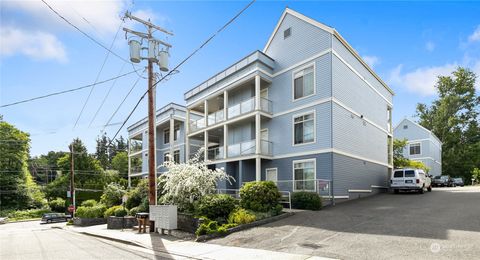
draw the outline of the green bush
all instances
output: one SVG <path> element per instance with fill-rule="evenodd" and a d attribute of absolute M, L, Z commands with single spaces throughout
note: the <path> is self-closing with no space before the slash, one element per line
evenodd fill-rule
<path fill-rule="evenodd" d="M 253 214 L 242 208 L 239 208 L 230 213 L 230 214 L 228 218 L 228 223 L 239 224 L 245 224 L 253 222 L 256 220 L 256 216 Z"/>
<path fill-rule="evenodd" d="M 224 234 L 228 232 L 226 231 L 230 228 L 237 226 L 236 224 L 227 224 L 219 225 L 217 221 L 213 221 L 209 219 L 204 219 L 204 223 L 201 224 L 198 228 L 195 233 L 198 236 L 210 234 Z"/>
<path fill-rule="evenodd" d="M 52 210 L 43 208 L 44 209 L 39 209 L 19 210 L 18 211 L 10 210 L 0 211 L 0 216 L 3 217 L 8 217 L 10 221 L 21 220 L 30 219 L 41 218 L 44 213 L 48 213 Z"/>
<path fill-rule="evenodd" d="M 258 182 L 249 182 L 244 185 L 240 190 L 241 204 L 242 208 L 254 211 L 261 212 L 267 212 L 275 208 L 278 204 L 280 196 L 278 189 L 274 183 L 270 181 L 260 181 Z"/>
<path fill-rule="evenodd" d="M 124 207 L 120 207 L 122 208 L 118 208 L 116 209 L 114 215 L 115 213 L 115 217 L 123 217 L 127 216 L 128 212 Z"/>
<path fill-rule="evenodd" d="M 88 199 L 90 200 L 86 200 L 81 203 L 81 206 L 86 207 L 93 207 L 97 205 L 97 201 L 92 199 Z"/>
<path fill-rule="evenodd" d="M 107 209 L 104 213 L 104 217 L 107 218 L 110 216 L 114 216 L 115 215 L 115 211 L 118 209 L 123 208 L 123 206 L 119 205 L 115 206 L 113 206 Z"/>
<path fill-rule="evenodd" d="M 126 208 L 130 209 L 134 207 L 140 206 L 145 199 L 147 199 L 147 206 L 148 204 L 148 179 L 143 179 L 139 181 L 137 186 L 128 192 L 127 193 L 128 198 L 125 204 Z M 147 207 L 148 208 L 144 210 L 146 210 L 149 208 Z"/>
<path fill-rule="evenodd" d="M 207 195 L 203 197 L 197 205 L 197 215 L 205 216 L 210 219 L 216 219 L 220 218 L 226 220 L 235 207 L 236 202 L 235 199 L 228 195 L 224 194 L 215 194 L 211 195 Z"/>
<path fill-rule="evenodd" d="M 131 216 L 136 216 L 137 212 L 138 213 L 142 211 L 139 211 L 139 207 L 134 207 L 130 209 L 128 215 Z"/>
<path fill-rule="evenodd" d="M 298 209 L 316 210 L 320 210 L 322 206 L 322 202 L 321 198 L 317 193 L 311 192 L 294 192 L 292 195 L 292 207 Z"/>
<path fill-rule="evenodd" d="M 101 194 L 101 198 L 100 202 L 104 204 L 108 207 L 111 207 L 122 203 L 122 199 L 123 195 L 125 195 L 126 191 L 125 191 L 124 187 L 119 184 L 115 183 L 111 183 L 106 186 L 102 195 Z"/>
<path fill-rule="evenodd" d="M 65 212 L 66 207 L 65 205 L 66 201 L 62 198 L 57 198 L 48 202 L 49 206 L 50 207 L 52 211 L 59 212 Z"/>
<path fill-rule="evenodd" d="M 106 206 L 102 204 L 98 204 L 92 207 L 82 206 L 81 206 L 77 208 L 75 216 L 81 218 L 103 218 L 106 210 Z"/>

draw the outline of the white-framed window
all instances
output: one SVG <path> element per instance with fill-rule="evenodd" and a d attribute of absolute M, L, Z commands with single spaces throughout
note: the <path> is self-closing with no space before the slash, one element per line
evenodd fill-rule
<path fill-rule="evenodd" d="M 315 94 L 315 68 L 314 63 L 294 72 L 293 73 L 293 99 L 294 101 L 311 96 Z"/>
<path fill-rule="evenodd" d="M 411 143 L 409 146 L 409 154 L 412 155 L 420 155 L 421 153 L 421 143 Z"/>
<path fill-rule="evenodd" d="M 291 27 L 288 28 L 284 30 L 284 39 L 289 38 L 287 37 L 291 36 Z"/>
<path fill-rule="evenodd" d="M 311 143 L 315 142 L 315 112 L 311 111 L 304 114 L 298 115 L 293 116 L 293 145 L 298 145 Z"/>
<path fill-rule="evenodd" d="M 169 152 L 165 152 L 163 157 L 163 161 L 165 162 L 171 159 L 170 158 L 169 156 L 171 154 Z"/>
<path fill-rule="evenodd" d="M 293 181 L 294 179 L 293 187 L 294 191 L 298 190 L 309 191 L 315 191 L 315 187 L 316 165 L 316 159 L 307 159 L 305 160 L 299 160 L 293 161 Z"/>
<path fill-rule="evenodd" d="M 181 126 L 177 125 L 175 126 L 174 127 L 174 141 L 177 141 L 180 135 L 180 127 Z"/>
<path fill-rule="evenodd" d="M 277 168 L 267 168 L 266 171 L 266 181 L 270 181 L 277 182 L 278 178 L 278 173 Z"/>
<path fill-rule="evenodd" d="M 180 163 L 180 150 L 175 150 L 174 153 L 173 158 L 174 162 L 179 163 Z"/>
<path fill-rule="evenodd" d="M 171 129 L 168 128 L 164 129 L 164 136 L 163 134 L 164 140 L 164 144 L 169 144 L 170 140 L 170 130 Z"/>

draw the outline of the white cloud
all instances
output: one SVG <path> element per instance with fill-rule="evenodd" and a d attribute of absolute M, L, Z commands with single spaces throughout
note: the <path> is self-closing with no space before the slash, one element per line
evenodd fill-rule
<path fill-rule="evenodd" d="M 435 45 L 432 41 L 428 41 L 427 43 L 426 41 L 425 48 L 426 50 L 430 52 L 433 52 L 434 51 L 436 46 Z"/>
<path fill-rule="evenodd" d="M 405 88 L 411 92 L 419 94 L 423 96 L 436 95 L 435 84 L 437 81 L 438 76 L 448 76 L 459 66 L 455 63 L 452 64 L 447 64 L 439 66 L 425 67 L 421 67 L 409 72 L 402 72 L 403 66 L 402 64 L 399 65 L 390 72 L 390 77 L 389 82 L 390 84 Z"/>
<path fill-rule="evenodd" d="M 480 41 L 480 25 L 478 25 L 474 32 L 468 37 L 468 41 L 471 42 L 475 42 Z"/>
<path fill-rule="evenodd" d="M 23 31 L 23 30 L 11 27 L 0 27 L 0 56 L 12 56 L 18 54 L 22 54 L 37 60 L 56 60 L 60 62 L 67 62 L 66 52 L 63 44 L 59 41 L 55 35 L 49 33 L 38 31 Z"/>
<path fill-rule="evenodd" d="M 376 56 L 371 56 L 365 55 L 367 56 L 363 56 L 362 58 L 369 66 L 374 67 L 374 66 L 379 64 L 380 63 L 380 59 Z"/>

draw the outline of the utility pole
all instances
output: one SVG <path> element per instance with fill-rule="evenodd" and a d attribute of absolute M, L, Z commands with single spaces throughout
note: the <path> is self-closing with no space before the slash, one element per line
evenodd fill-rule
<path fill-rule="evenodd" d="M 156 118 L 155 109 L 156 98 L 154 84 L 154 74 L 153 63 L 158 63 L 160 71 L 168 71 L 168 51 L 172 46 L 169 44 L 153 37 L 153 31 L 155 30 L 169 35 L 173 35 L 172 33 L 160 27 L 155 25 L 149 21 L 146 21 L 132 15 L 128 10 L 124 16 L 143 24 L 147 27 L 147 33 L 134 31 L 127 28 L 123 28 L 127 35 L 129 33 L 143 40 L 140 42 L 136 40 L 129 40 L 130 52 L 130 60 L 135 63 L 139 63 L 143 59 L 147 59 L 148 63 L 147 67 L 148 73 L 148 163 L 149 195 L 149 205 L 156 205 L 157 203 L 156 165 L 155 118 Z M 155 230 L 154 222 L 150 219 L 150 232 L 154 232 Z M 141 57 L 141 51 L 146 49 L 148 53 L 147 57 Z M 144 39 L 148 42 L 148 47 L 140 47 Z M 162 50 L 159 50 L 159 45 L 163 45 Z"/>
<path fill-rule="evenodd" d="M 71 153 L 71 157 L 70 176 L 70 189 L 71 205 L 73 205 L 72 217 L 74 217 L 75 213 L 75 197 L 74 178 L 74 146 L 75 140 L 74 140 L 71 145 L 70 149 Z"/>

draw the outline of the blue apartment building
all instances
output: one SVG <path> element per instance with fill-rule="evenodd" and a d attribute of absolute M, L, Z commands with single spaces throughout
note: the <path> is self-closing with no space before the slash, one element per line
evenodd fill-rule
<path fill-rule="evenodd" d="M 172 154 L 178 153 L 179 161 L 184 161 L 200 150 L 211 168 L 222 168 L 237 181 L 231 184 L 222 182 L 219 188 L 238 189 L 245 182 L 260 180 L 274 180 L 281 190 L 296 191 L 300 190 L 319 191 L 321 183 L 327 182 L 335 197 L 345 199 L 356 198 L 359 193 L 369 195 L 388 187 L 388 179 L 393 167 L 392 148 L 393 144 L 391 115 L 393 92 L 336 30 L 288 8 L 284 12 L 262 51 L 254 51 L 184 94 L 186 106 L 170 105 L 160 110 L 157 119 L 157 163 L 162 164 L 165 152 Z M 142 150 L 146 151 L 146 121 L 142 120 L 128 128 L 131 141 L 142 140 Z M 142 169 L 130 172 L 130 177 L 146 175 L 146 166 L 144 162 Z M 130 151 L 130 158 L 141 156 L 139 152 Z M 168 134 L 169 146 L 163 142 Z"/>
<path fill-rule="evenodd" d="M 436 176 L 440 176 L 442 172 L 442 160 L 441 156 L 442 150 L 442 142 L 429 130 L 409 119 L 405 118 L 394 128 L 394 137 L 401 140 L 406 138 L 407 144 L 403 151 L 404 157 L 411 160 L 422 162 L 430 169 L 429 174 Z"/>

